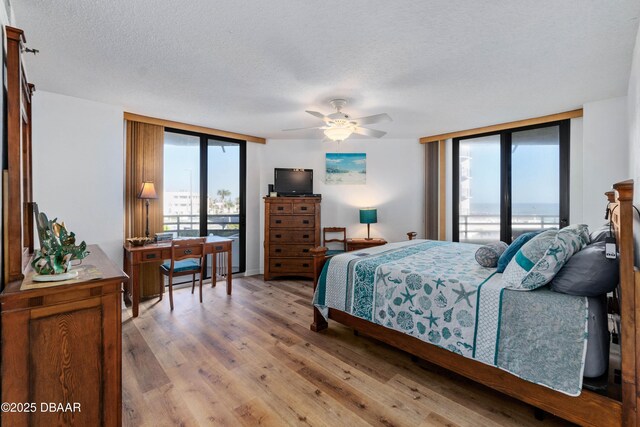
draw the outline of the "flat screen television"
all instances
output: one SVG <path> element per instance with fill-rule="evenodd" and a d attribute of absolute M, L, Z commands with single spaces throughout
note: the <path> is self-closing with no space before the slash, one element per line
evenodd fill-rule
<path fill-rule="evenodd" d="M 313 195 L 313 169 L 300 169 L 274 168 L 274 191 L 281 195 Z"/>

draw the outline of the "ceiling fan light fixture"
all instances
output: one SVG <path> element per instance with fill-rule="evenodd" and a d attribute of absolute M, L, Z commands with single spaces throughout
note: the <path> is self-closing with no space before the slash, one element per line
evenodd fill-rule
<path fill-rule="evenodd" d="M 324 135 L 332 141 L 337 142 L 346 140 L 353 132 L 353 129 L 350 127 L 332 127 L 324 130 Z"/>

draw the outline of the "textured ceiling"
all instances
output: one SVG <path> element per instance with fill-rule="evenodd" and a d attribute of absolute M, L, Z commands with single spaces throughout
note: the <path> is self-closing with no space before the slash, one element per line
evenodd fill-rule
<path fill-rule="evenodd" d="M 286 0 L 218 1 L 200 0 L 181 2 L 162 0 L 20 0 L 12 2 L 17 26 L 24 29 L 29 47 L 40 49 L 39 55 L 27 58 L 27 73 L 38 89 L 123 106 L 127 111 L 271 138 L 301 139 L 320 135 L 312 132 L 281 132 L 280 129 L 315 125 L 318 120 L 303 112 L 307 109 L 330 113 L 329 99 L 342 96 L 350 102 L 344 110 L 354 117 L 387 112 L 395 121 L 371 126 L 389 132 L 388 138 L 413 138 L 580 108 L 586 102 L 625 95 L 640 8 L 638 0 L 387 1 L 306 1 Z"/>

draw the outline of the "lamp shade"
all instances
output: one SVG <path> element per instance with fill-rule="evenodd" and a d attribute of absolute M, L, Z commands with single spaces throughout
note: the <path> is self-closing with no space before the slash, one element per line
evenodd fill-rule
<path fill-rule="evenodd" d="M 137 197 L 140 199 L 157 199 L 158 197 L 155 188 L 154 183 L 149 181 L 142 182 L 142 186 L 139 192 Z"/>
<path fill-rule="evenodd" d="M 362 208 L 364 209 L 360 209 L 360 223 L 364 224 L 368 224 L 377 223 L 377 209 L 373 208 Z"/>

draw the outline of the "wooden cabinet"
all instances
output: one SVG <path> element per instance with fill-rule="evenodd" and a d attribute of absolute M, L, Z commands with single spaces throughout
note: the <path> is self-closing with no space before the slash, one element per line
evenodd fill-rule
<path fill-rule="evenodd" d="M 368 240 L 364 238 L 351 238 L 347 240 L 347 251 L 354 251 L 382 245 L 386 244 L 387 242 L 386 240 L 379 238 L 372 238 Z"/>
<path fill-rule="evenodd" d="M 89 246 L 90 255 L 84 259 L 82 265 L 95 267 L 94 271 L 99 271 L 100 278 L 38 289 L 20 290 L 22 281 L 9 283 L 0 295 L 1 337 L 1 402 L 32 405 L 29 412 L 1 412 L 1 425 L 20 426 L 84 425 L 89 426 L 121 426 L 121 399 L 121 296 L 122 282 L 127 279 L 126 275 L 110 261 L 98 246 Z"/>
<path fill-rule="evenodd" d="M 320 209 L 321 197 L 265 197 L 265 230 L 264 253 L 264 279 L 269 280 L 277 276 L 295 276 L 313 278 L 313 265 L 309 250 L 320 245 Z"/>
<path fill-rule="evenodd" d="M 4 233 L 3 260 L 3 284 L 23 278 L 23 271 L 34 247 L 33 234 L 32 188 L 31 99 L 35 87 L 28 82 L 22 61 L 21 53 L 25 39 L 22 29 L 5 26 L 6 39 L 5 74 L 4 85 L 6 97 L 6 158 L 2 176 L 3 184 L 3 213 L 2 211 Z"/>

